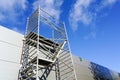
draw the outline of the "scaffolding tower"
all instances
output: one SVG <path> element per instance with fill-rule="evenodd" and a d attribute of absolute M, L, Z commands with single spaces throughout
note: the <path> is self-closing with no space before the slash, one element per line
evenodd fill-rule
<path fill-rule="evenodd" d="M 18 80 L 77 80 L 76 77 L 73 62 L 70 49 L 68 40 L 66 31 L 65 24 L 62 22 L 61 22 L 50 15 L 39 7 L 33 13 L 28 19 L 26 29 L 26 33 L 23 42 L 23 48 L 21 58 L 21 62 L 20 60 L 21 65 L 18 76 Z M 49 27 L 50 28 L 49 31 L 45 28 L 46 30 L 42 31 L 42 25 L 44 29 L 44 27 Z M 42 33 L 46 34 L 47 36 L 42 35 Z M 51 78 L 48 76 L 52 75 Z"/>

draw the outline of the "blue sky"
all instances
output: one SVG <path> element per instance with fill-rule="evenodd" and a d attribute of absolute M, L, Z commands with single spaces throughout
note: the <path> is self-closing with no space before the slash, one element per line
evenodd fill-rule
<path fill-rule="evenodd" d="M 102 65 L 107 67 L 113 70 L 120 72 L 120 62 L 119 64 L 120 58 L 120 0 L 1 0 L 0 5 L 0 25 L 4 26 L 15 31 L 19 32 L 23 34 L 25 33 L 25 30 L 27 18 L 36 8 L 39 5 L 46 11 L 53 16 L 65 22 L 71 47 L 72 53 L 83 58 Z"/>

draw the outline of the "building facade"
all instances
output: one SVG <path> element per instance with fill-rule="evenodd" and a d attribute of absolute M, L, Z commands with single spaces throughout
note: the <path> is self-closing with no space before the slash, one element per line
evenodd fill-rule
<path fill-rule="evenodd" d="M 107 68 L 103 66 L 97 64 L 83 59 L 77 56 L 74 56 L 73 54 L 73 59 L 75 67 L 76 74 L 77 76 L 77 80 L 120 80 L 120 73 L 118 73 Z"/>
<path fill-rule="evenodd" d="M 0 52 L 1 50 L 0 55 L 1 55 L 0 58 L 0 80 L 18 80 L 18 75 L 19 71 L 21 64 L 20 66 L 20 62 L 22 51 L 23 41 L 24 37 L 23 35 L 14 31 L 8 29 L 4 27 L 0 26 Z M 74 67 L 77 80 L 120 80 L 120 73 L 118 73 L 114 71 L 110 70 L 107 68 L 92 62 L 88 61 L 85 60 L 77 56 L 72 55 L 72 58 Z M 56 80 L 55 75 L 56 77 L 56 73 L 53 71 L 51 71 L 47 78 L 47 80 Z M 64 79 L 67 80 L 72 80 L 70 79 Z M 63 80 L 62 78 L 61 80 Z M 54 70 L 54 67 L 53 68 Z"/>
<path fill-rule="evenodd" d="M 18 73 L 20 66 L 20 59 L 22 51 L 22 45 L 23 41 L 22 41 L 24 36 L 21 34 L 6 28 L 2 26 L 0 26 L 0 80 L 17 80 Z"/>

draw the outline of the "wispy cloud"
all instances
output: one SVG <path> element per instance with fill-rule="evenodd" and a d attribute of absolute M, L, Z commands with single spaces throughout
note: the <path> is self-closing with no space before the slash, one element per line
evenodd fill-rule
<path fill-rule="evenodd" d="M 50 14 L 55 17 L 59 19 L 60 17 L 61 10 L 60 8 L 63 2 L 63 0 L 37 0 L 33 1 L 33 3 L 30 2 L 32 1 L 24 0 L 1 0 L 0 3 L 0 24 L 3 25 L 1 24 L 5 25 L 4 24 L 8 26 L 9 26 L 9 28 L 14 30 L 15 31 L 22 33 L 24 32 L 19 30 L 19 29 L 21 29 L 16 27 L 22 25 L 26 22 L 25 21 L 23 16 L 25 16 L 26 18 L 27 14 L 24 14 L 24 13 L 28 7 L 29 5 L 33 5 L 29 7 L 33 7 L 33 9 L 36 9 L 40 4 L 41 8 L 42 8 Z"/>
<path fill-rule="evenodd" d="M 37 2 L 36 0 L 33 4 L 35 10 L 40 4 L 40 7 L 50 14 L 58 19 L 59 19 L 61 11 L 61 9 L 60 8 L 63 2 L 63 0 L 37 0 Z"/>
<path fill-rule="evenodd" d="M 27 5 L 27 0 L 0 0 L 0 25 L 2 25 L 6 27 L 9 26 L 8 28 L 18 32 L 24 34 L 24 31 L 20 31 L 19 29 L 21 29 L 17 27 L 19 26 L 23 27 L 20 25 L 23 24 L 22 19 L 23 21 L 24 16 L 23 18 L 23 13 L 26 9 L 27 7 L 26 3 Z"/>
<path fill-rule="evenodd" d="M 73 6 L 70 12 L 69 17 L 69 23 L 73 31 L 76 31 L 78 29 L 79 25 L 79 23 L 82 23 L 84 25 L 88 25 L 88 26 L 94 22 L 96 21 L 94 21 L 96 18 L 98 13 L 102 11 L 104 8 L 114 5 L 118 0 L 101 0 L 98 5 L 97 2 L 96 4 L 97 0 L 77 0 L 75 4 Z M 92 6 L 92 11 L 91 9 Z"/>
<path fill-rule="evenodd" d="M 116 3 L 118 0 L 103 0 L 102 3 L 102 5 L 103 7 L 110 6 Z"/>
<path fill-rule="evenodd" d="M 0 3 L 0 22 L 5 22 L 7 20 L 8 22 L 8 20 L 12 22 L 12 21 L 16 21 L 18 16 L 21 15 L 20 12 L 17 11 L 21 10 L 25 10 L 26 6 L 27 0 L 1 0 Z"/>
<path fill-rule="evenodd" d="M 70 12 L 69 23 L 70 23 L 73 30 L 76 31 L 78 27 L 80 22 L 86 25 L 90 24 L 92 18 L 88 11 L 87 10 L 90 5 L 92 2 L 92 0 L 77 0 L 72 9 Z"/>
<path fill-rule="evenodd" d="M 0 3 L 0 8 L 2 8 L 4 10 L 9 10 L 14 9 L 14 8 L 16 5 L 21 6 L 22 9 L 25 9 L 26 7 L 25 2 L 26 4 L 26 0 L 1 0 Z"/>
<path fill-rule="evenodd" d="M 86 40 L 92 39 L 96 39 L 96 31 L 93 31 L 91 32 L 85 36 L 84 37 L 83 39 Z"/>

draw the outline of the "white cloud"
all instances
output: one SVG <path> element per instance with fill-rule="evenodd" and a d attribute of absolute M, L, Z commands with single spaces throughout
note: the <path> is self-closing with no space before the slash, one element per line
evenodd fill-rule
<path fill-rule="evenodd" d="M 15 5 L 18 6 L 19 6 L 23 9 L 27 8 L 26 7 L 26 2 L 28 1 L 24 0 L 1 0 L 0 3 L 0 9 L 7 10 L 9 10 L 14 9 Z"/>
<path fill-rule="evenodd" d="M 11 29 L 20 33 L 24 34 L 24 32 L 17 29 L 17 26 L 19 26 L 20 23 L 24 23 L 19 21 L 22 20 L 19 18 L 23 18 L 21 16 L 23 11 L 25 10 L 27 6 L 26 7 L 27 0 L 0 0 L 0 24 L 3 25 L 8 25 L 10 29 Z M 16 27 L 12 27 L 15 26 L 16 26 Z"/>
<path fill-rule="evenodd" d="M 7 19 L 8 20 L 12 20 L 16 21 L 17 16 L 19 16 L 19 12 L 16 11 L 17 8 L 17 10 L 20 9 L 25 10 L 26 6 L 27 0 L 1 0 L 0 3 L 0 21 L 2 22 L 6 20 Z"/>
<path fill-rule="evenodd" d="M 73 30 L 76 31 L 78 27 L 79 22 L 81 22 L 86 25 L 89 25 L 90 21 L 91 23 L 92 18 L 87 10 L 87 9 L 90 5 L 92 2 L 92 0 L 77 0 L 72 9 L 70 12 L 70 14 L 69 21 L 71 25 Z"/>
<path fill-rule="evenodd" d="M 70 12 L 69 17 L 69 23 L 73 31 L 76 31 L 78 29 L 79 25 L 79 23 L 81 23 L 85 25 L 89 25 L 92 24 L 96 18 L 98 13 L 102 11 L 104 8 L 114 5 L 118 0 L 101 0 L 97 5 L 96 1 L 97 3 L 97 0 L 77 0 L 75 4 L 73 6 Z M 92 7 L 94 10 L 94 11 L 93 13 L 90 9 L 90 7 L 94 5 L 96 6 Z M 93 3 L 95 4 L 92 4 Z"/>
<path fill-rule="evenodd" d="M 96 39 L 96 33 L 97 32 L 93 31 L 88 34 L 89 35 L 84 36 L 84 40 L 92 39 Z"/>
<path fill-rule="evenodd" d="M 27 1 L 28 0 L 17 0 L 18 4 L 21 5 L 22 9 L 24 9 L 25 10 L 27 6 L 26 7 Z"/>
<path fill-rule="evenodd" d="M 103 0 L 103 6 L 107 6 L 112 5 L 118 1 L 116 0 Z"/>
<path fill-rule="evenodd" d="M 99 12 L 103 9 L 107 7 L 109 8 L 113 8 L 112 7 L 115 3 L 119 1 L 120 0 L 102 0 L 100 4 L 99 6 L 98 4 L 98 7 L 96 9 L 97 12 Z"/>
<path fill-rule="evenodd" d="M 63 2 L 63 0 L 38 0 L 34 2 L 33 5 L 34 9 L 36 9 L 40 4 L 40 7 L 50 14 L 51 15 L 58 19 L 59 19 L 61 11 L 61 9 L 60 8 Z"/>

